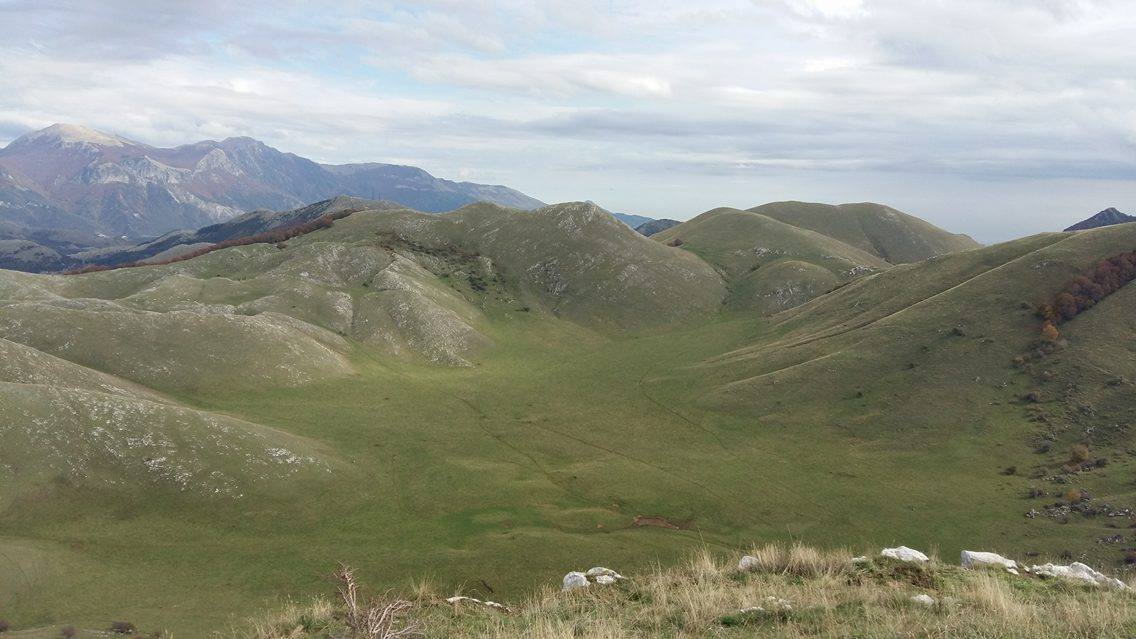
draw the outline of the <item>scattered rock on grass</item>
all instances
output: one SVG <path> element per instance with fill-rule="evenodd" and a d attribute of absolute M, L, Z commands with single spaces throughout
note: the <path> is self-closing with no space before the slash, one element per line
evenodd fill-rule
<path fill-rule="evenodd" d="M 464 603 L 483 606 L 495 610 L 506 613 L 512 612 L 507 606 L 493 601 L 485 601 L 470 597 L 462 596 L 456 596 L 446 599 L 447 603 L 455 606 L 459 604 Z"/>
<path fill-rule="evenodd" d="M 562 591 L 568 591 L 580 588 L 585 588 L 590 585 L 588 580 L 584 573 L 575 571 L 566 574 L 563 579 L 562 584 Z"/>
<path fill-rule="evenodd" d="M 774 596 L 766 596 L 763 606 L 754 606 L 743 608 L 739 611 L 739 614 L 759 614 L 769 612 L 788 612 L 792 611 L 792 606 L 790 602 L 784 599 Z"/>
<path fill-rule="evenodd" d="M 911 597 L 911 601 L 918 604 L 928 607 L 933 607 L 936 603 L 934 598 L 926 594 L 921 593 Z"/>
<path fill-rule="evenodd" d="M 886 548 L 881 551 L 881 556 L 907 562 L 917 562 L 921 563 L 930 561 L 924 553 L 905 546 L 901 546 L 896 548 Z"/>
<path fill-rule="evenodd" d="M 590 586 L 591 584 L 602 585 L 609 585 L 613 584 L 617 581 L 626 579 L 627 578 L 615 571 L 608 568 L 598 566 L 590 569 L 585 572 L 573 571 L 565 575 L 562 584 L 562 591 L 566 591 Z"/>
<path fill-rule="evenodd" d="M 1067 566 L 1057 565 L 1050 563 L 1034 566 L 1029 570 L 1039 576 L 1066 579 L 1072 581 L 1079 581 L 1090 585 L 1107 587 L 1119 590 L 1127 590 L 1128 586 L 1123 581 L 1103 574 L 1080 562 L 1075 562 Z"/>
<path fill-rule="evenodd" d="M 593 567 L 585 572 L 585 576 L 589 578 L 593 578 L 598 580 L 599 577 L 607 577 L 613 580 L 622 580 L 626 578 L 617 572 L 605 567 Z"/>
<path fill-rule="evenodd" d="M 974 551 L 962 550 L 960 557 L 960 565 L 964 568 L 974 568 L 980 566 L 1001 566 L 1016 575 L 1018 566 L 1016 561 L 1004 557 L 998 554 L 990 552 Z"/>

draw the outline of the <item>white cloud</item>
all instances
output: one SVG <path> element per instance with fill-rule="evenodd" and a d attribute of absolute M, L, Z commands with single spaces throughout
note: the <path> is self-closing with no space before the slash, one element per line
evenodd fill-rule
<path fill-rule="evenodd" d="M 1084 203 L 1072 216 L 1111 204 L 1136 210 L 1136 57 L 1128 43 L 1136 39 L 1136 17 L 1125 0 L 703 0 L 568 0 L 479 2 L 428 0 L 411 3 L 359 0 L 312 10 L 302 3 L 213 0 L 201 3 L 160 2 L 144 13 L 125 0 L 92 3 L 13 1 L 0 4 L 0 18 L 10 35 L 0 46 L 0 138 L 58 120 L 79 122 L 163 145 L 230 135 L 252 135 L 287 150 L 330 161 L 401 160 L 441 173 L 507 183 L 546 199 L 591 198 L 622 208 L 683 217 L 720 203 L 732 193 L 748 206 L 780 194 L 800 198 L 871 199 L 915 204 L 913 212 L 955 211 L 934 221 L 952 228 L 984 234 L 961 224 L 994 224 L 976 211 L 1002 211 L 1006 203 L 979 199 L 979 193 L 1035 200 L 1040 180 L 1064 186 L 1046 210 L 1003 223 L 1036 231 L 1079 193 Z M 1131 197 L 1130 203 L 1096 201 L 1099 193 Z"/>

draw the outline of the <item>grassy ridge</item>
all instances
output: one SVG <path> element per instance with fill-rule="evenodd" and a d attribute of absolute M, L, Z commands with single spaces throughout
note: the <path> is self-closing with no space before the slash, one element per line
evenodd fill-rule
<path fill-rule="evenodd" d="M 1124 518 L 1023 516 L 1058 500 L 1060 465 L 1070 445 L 1089 435 L 1093 454 L 1110 457 L 1110 465 L 1065 478 L 1101 499 L 1129 505 L 1127 434 L 1105 423 L 1131 409 L 1127 385 L 1108 386 L 1111 377 L 1136 378 L 1130 358 L 1110 347 L 1132 335 L 1127 288 L 1062 327 L 1069 344 L 1029 371 L 1012 362 L 1037 337 L 1036 318 L 1022 304 L 1046 298 L 1096 259 L 1136 243 L 1136 231 L 1117 228 L 1073 236 L 1054 234 L 889 269 L 769 319 L 716 308 L 723 291 L 715 273 L 690 253 L 621 234 L 598 257 L 585 250 L 602 221 L 581 208 L 560 220 L 584 239 L 568 242 L 554 269 L 529 270 L 556 240 L 507 236 L 489 213 L 428 219 L 408 213 L 358 214 L 282 248 L 240 246 L 176 265 L 66 278 L 2 274 L 0 317 L 49 361 L 72 358 L 50 391 L 107 383 L 109 394 L 152 393 L 145 401 L 219 422 L 245 424 L 323 461 L 331 470 L 254 482 L 229 461 L 236 432 L 173 450 L 204 472 L 231 468 L 243 486 L 242 497 L 203 495 L 152 482 L 141 466 L 103 466 L 99 474 L 48 473 L 30 484 L 3 483 L 0 525 L 0 586 L 9 619 L 19 628 L 66 623 L 100 629 L 116 617 L 194 637 L 260 608 L 326 591 L 328 567 L 344 560 L 380 590 L 429 575 L 442 590 L 515 600 L 576 566 L 602 564 L 633 572 L 707 544 L 725 553 L 756 540 L 795 538 L 819 546 L 938 545 L 945 557 L 972 546 L 1057 558 L 1066 552 L 1118 570 L 1119 546 L 1095 543 Z M 405 285 L 460 318 L 489 344 L 468 354 L 469 367 L 444 366 L 364 340 L 336 303 L 369 300 Z M 324 343 L 344 366 L 294 385 L 257 381 L 284 345 Z M 590 299 L 590 280 L 627 260 L 627 246 L 664 265 L 625 276 L 664 285 L 671 271 L 692 277 L 660 299 L 618 296 L 626 283 L 614 283 Z M 260 316 L 292 319 L 276 345 L 227 332 Z M 153 364 L 154 343 L 170 358 L 195 364 L 177 369 L 183 380 L 120 363 Z M 71 351 L 63 318 L 112 338 Z M 3 379 L 43 403 L 50 394 L 15 366 Z M 101 333 L 94 327 L 118 325 L 121 317 L 153 324 L 152 332 Z M 3 413 L 18 424 L 50 423 L 23 406 L 9 403 Z M 0 446 L 0 471 L 11 472 L 27 453 Z M 558 303 L 548 275 L 557 273 L 574 293 Z M 697 312 L 661 316 L 688 294 Z M 574 317 L 607 313 L 608 321 L 581 325 Z M 1038 437 L 1052 437 L 1048 453 L 1034 453 Z M 59 327 L 51 343 L 32 326 Z M 217 341 L 216 351 L 200 348 L 206 334 Z M 1039 388 L 1043 402 L 1022 399 Z M 1038 485 L 1051 495 L 1026 497 Z M 133 421 L 143 437 L 150 421 Z M 242 360 L 263 347 L 264 359 Z"/>
<path fill-rule="evenodd" d="M 791 201 L 765 204 L 748 210 L 805 229 L 811 230 L 871 253 L 894 264 L 917 262 L 931 257 L 978 248 L 979 244 L 968 236 L 950 233 L 923 220 L 887 206 L 873 203 L 863 203 L 832 205 Z"/>

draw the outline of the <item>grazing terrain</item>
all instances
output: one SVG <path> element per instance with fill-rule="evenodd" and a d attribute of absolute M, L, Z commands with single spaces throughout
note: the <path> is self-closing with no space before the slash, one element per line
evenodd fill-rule
<path fill-rule="evenodd" d="M 1136 226 L 1121 225 L 1077 233 L 1047 233 L 985 248 L 877 204 L 840 208 L 855 224 L 793 206 L 757 211 L 715 209 L 648 239 L 589 202 L 561 204 L 525 211 L 482 202 L 436 216 L 387 203 L 347 202 L 348 217 L 286 241 L 232 246 L 181 261 L 73 275 L 0 274 L 0 602 L 14 630 L 54 636 L 62 625 L 104 630 L 117 620 L 186 637 L 224 629 L 257 612 L 325 593 L 338 561 L 355 567 L 360 580 L 380 591 L 428 578 L 438 590 L 517 604 L 574 568 L 606 564 L 638 578 L 607 593 L 518 606 L 554 616 L 543 636 L 557 636 L 581 614 L 600 636 L 619 636 L 629 622 L 639 634 L 743 633 L 718 618 L 767 594 L 788 598 L 803 611 L 782 633 L 803 635 L 824 593 L 780 576 L 731 578 L 721 563 L 756 541 L 792 539 L 827 549 L 906 544 L 952 557 L 964 549 L 992 549 L 1039 563 L 1078 560 L 1122 577 L 1133 554 L 1133 382 L 1134 288 L 1122 287 L 1044 338 L 1035 308 L 1101 260 L 1136 247 Z M 1095 605 L 1103 612 L 1081 632 L 1132 621 L 1117 600 L 945 572 L 927 591 L 961 600 L 938 627 L 942 636 L 984 636 L 966 612 L 992 606 L 1025 629 L 1038 629 L 1043 606 Z M 857 589 L 841 576 L 842 628 L 853 634 L 869 619 L 893 628 L 933 613 L 891 605 L 895 590 Z M 675 580 L 718 593 L 709 605 L 633 594 Z M 717 557 L 650 576 L 653 562 L 673 562 L 702 547 Z M 477 617 L 459 623 L 490 623 L 500 637 L 526 634 L 511 621 Z"/>
<path fill-rule="evenodd" d="M 721 270 L 731 286 L 727 304 L 731 309 L 752 310 L 767 314 L 784 310 L 808 301 L 858 277 L 888 269 L 890 264 L 877 256 L 824 235 L 748 211 L 720 207 L 653 235 L 651 239 L 695 253 Z"/>
<path fill-rule="evenodd" d="M 801 202 L 775 202 L 752 208 L 750 211 L 830 237 L 873 254 L 893 264 L 913 262 L 944 254 L 967 250 L 980 245 L 967 236 L 947 232 L 920 219 L 884 205 L 869 203 L 831 205 Z"/>

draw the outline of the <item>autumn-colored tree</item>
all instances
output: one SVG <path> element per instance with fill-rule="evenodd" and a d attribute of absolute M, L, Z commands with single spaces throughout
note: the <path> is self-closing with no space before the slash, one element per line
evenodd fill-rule
<path fill-rule="evenodd" d="M 1042 339 L 1047 342 L 1055 342 L 1060 338 L 1060 333 L 1052 321 L 1047 321 L 1043 323 L 1041 333 Z"/>
<path fill-rule="evenodd" d="M 1044 340 L 1054 341 L 1048 337 L 1056 331 L 1056 326 L 1063 322 L 1073 319 L 1078 314 L 1094 306 L 1102 300 L 1136 278 L 1136 251 L 1129 251 L 1099 261 L 1093 269 L 1075 277 L 1050 301 L 1037 305 L 1037 314 L 1043 321 L 1042 330 Z"/>

